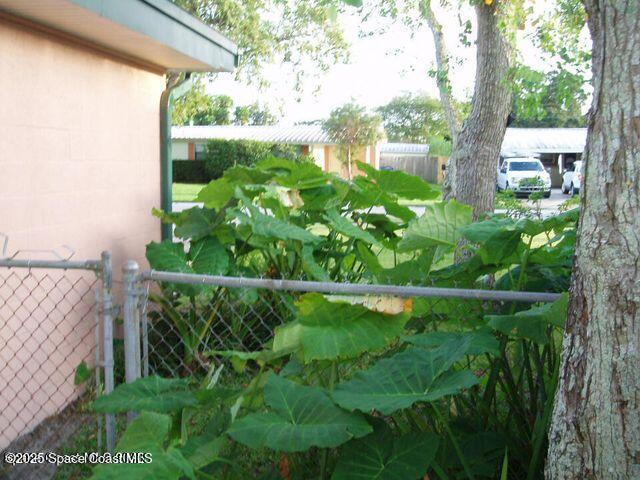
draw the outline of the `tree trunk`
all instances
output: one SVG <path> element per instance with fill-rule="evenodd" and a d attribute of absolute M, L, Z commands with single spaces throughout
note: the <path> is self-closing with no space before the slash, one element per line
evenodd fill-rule
<path fill-rule="evenodd" d="M 349 145 L 347 148 L 347 164 L 348 176 L 348 180 L 351 181 L 353 177 L 352 174 L 352 155 L 351 148 Z"/>
<path fill-rule="evenodd" d="M 585 0 L 593 43 L 593 74 L 594 94 L 589 121 L 587 144 L 584 157 L 586 170 L 567 322 L 563 345 L 559 380 L 550 432 L 546 476 L 548 480 L 619 479 L 640 479 L 640 144 L 640 4 L 635 0 Z"/>
<path fill-rule="evenodd" d="M 475 7 L 478 21 L 476 78 L 471 113 L 465 121 L 459 134 L 447 167 L 443 191 L 445 198 L 453 198 L 474 208 L 474 220 L 487 212 L 492 212 L 494 207 L 497 167 L 501 145 L 504 137 L 511 101 L 511 92 L 507 79 L 509 65 L 510 47 L 499 25 L 499 16 L 496 12 L 499 2 L 495 1 L 490 5 L 480 2 Z"/>
<path fill-rule="evenodd" d="M 453 145 L 456 142 L 460 127 L 453 103 L 450 78 L 449 58 L 442 30 L 442 26 L 437 20 L 431 8 L 431 0 L 423 0 L 420 6 L 422 15 L 426 21 L 433 35 L 437 67 L 436 78 L 440 99 L 446 122 L 451 134 Z"/>

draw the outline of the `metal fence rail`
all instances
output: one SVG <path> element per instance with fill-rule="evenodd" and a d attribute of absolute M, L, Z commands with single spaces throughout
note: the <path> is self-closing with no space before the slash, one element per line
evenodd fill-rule
<path fill-rule="evenodd" d="M 4 450 L 21 437 L 31 432 L 46 419 L 60 413 L 88 391 L 111 391 L 113 387 L 113 327 L 111 285 L 111 255 L 105 252 L 100 260 L 77 261 L 63 260 L 30 260 L 10 258 L 0 259 L 0 380 L 3 386 L 0 390 L 0 451 Z M 76 369 L 83 362 L 95 371 L 95 386 L 75 385 Z M 115 419 L 109 415 L 106 419 L 107 447 L 113 448 L 115 440 Z"/>
<path fill-rule="evenodd" d="M 294 319 L 296 314 L 295 300 L 305 293 L 315 292 L 339 297 L 381 297 L 403 299 L 422 299 L 419 306 L 430 319 L 442 319 L 451 314 L 481 320 L 484 314 L 504 310 L 514 303 L 552 302 L 559 298 L 559 294 L 549 293 L 359 284 L 201 275 L 170 272 L 150 271 L 139 273 L 135 262 L 128 262 L 123 272 L 125 281 L 125 349 L 127 381 L 152 374 L 168 377 L 204 375 L 220 361 L 207 353 L 216 350 L 238 350 L 251 351 L 260 349 L 272 338 L 276 327 Z"/>

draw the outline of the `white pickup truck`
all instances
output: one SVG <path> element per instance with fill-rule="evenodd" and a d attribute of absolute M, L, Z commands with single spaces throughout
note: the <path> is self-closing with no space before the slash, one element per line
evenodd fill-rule
<path fill-rule="evenodd" d="M 506 158 L 498 170 L 497 179 L 497 189 L 501 191 L 511 190 L 518 194 L 528 194 L 536 192 L 543 192 L 544 197 L 549 198 L 551 191 L 551 181 L 550 176 L 538 158 L 531 157 Z"/>

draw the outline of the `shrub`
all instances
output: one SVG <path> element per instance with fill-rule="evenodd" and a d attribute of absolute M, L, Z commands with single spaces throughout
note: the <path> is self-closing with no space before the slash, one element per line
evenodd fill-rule
<path fill-rule="evenodd" d="M 206 173 L 204 161 L 198 160 L 173 160 L 173 181 L 176 183 L 192 183 L 196 184 L 207 183 L 211 180 L 211 176 Z"/>
<path fill-rule="evenodd" d="M 204 157 L 205 170 L 211 179 L 215 179 L 219 178 L 223 175 L 224 171 L 234 166 L 251 166 L 260 161 L 270 156 L 272 145 L 267 143 L 242 140 L 210 140 L 206 146 Z"/>
<path fill-rule="evenodd" d="M 204 168 L 208 177 L 207 182 L 222 177 L 225 171 L 230 168 L 236 166 L 252 167 L 259 162 L 273 156 L 297 162 L 304 161 L 312 161 L 310 156 L 301 155 L 298 145 L 278 144 L 245 140 L 225 140 L 217 139 L 208 141 L 205 149 L 204 160 Z"/>

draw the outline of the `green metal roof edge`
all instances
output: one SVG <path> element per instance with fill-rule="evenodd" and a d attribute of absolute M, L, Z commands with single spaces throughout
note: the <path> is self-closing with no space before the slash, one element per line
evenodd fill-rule
<path fill-rule="evenodd" d="M 206 64 L 219 71 L 232 71 L 237 65 L 237 57 L 238 49 L 236 44 L 168 0 L 69 0 L 73 3 L 113 22 L 151 38 L 177 51 L 198 61 Z"/>

